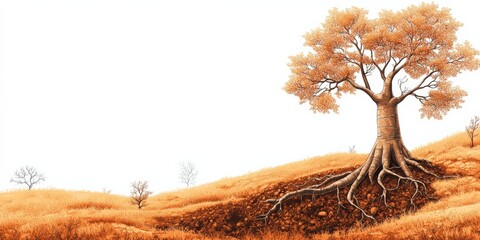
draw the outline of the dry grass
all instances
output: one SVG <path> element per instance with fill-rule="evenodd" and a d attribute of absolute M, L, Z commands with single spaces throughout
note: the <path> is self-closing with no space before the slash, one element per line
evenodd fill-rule
<path fill-rule="evenodd" d="M 221 203 L 241 200 L 249 194 L 258 193 L 272 184 L 334 169 L 351 167 L 361 164 L 367 156 L 359 154 L 338 153 L 309 159 L 232 178 L 226 178 L 212 183 L 177 191 L 160 194 L 149 199 L 147 208 L 139 210 L 130 203 L 128 197 L 119 196 L 102 193 L 55 190 L 39 190 L 6 192 L 0 193 L 0 239 L 148 239 L 156 237 L 160 239 L 220 239 L 221 236 L 202 236 L 179 229 L 173 229 L 165 231 L 156 231 L 154 218 L 160 215 L 175 215 Z M 447 168 L 449 173 L 467 175 L 459 178 L 435 182 L 433 186 L 442 197 L 440 201 L 429 204 L 414 214 L 403 216 L 399 219 L 393 219 L 373 227 L 352 229 L 350 231 L 316 235 L 313 239 L 472 239 L 480 239 L 480 176 L 480 146 L 469 148 L 466 134 L 460 133 L 412 151 L 415 156 L 428 159 Z M 261 237 L 248 235 L 245 239 L 308 239 L 296 233 L 267 232 Z"/>
<path fill-rule="evenodd" d="M 86 238 L 112 236 L 120 234 L 128 234 L 139 235 L 139 233 L 127 228 L 123 229 L 112 225 L 112 223 L 120 224 L 141 229 L 153 224 L 152 218 L 155 213 L 136 210 L 129 202 L 128 198 L 109 194 L 88 192 L 78 192 L 58 190 L 36 190 L 28 191 L 5 192 L 0 194 L 0 239 L 7 239 L 21 237 L 25 239 L 29 236 L 35 239 L 65 239 Z M 72 238 L 73 234 L 77 237 Z"/>

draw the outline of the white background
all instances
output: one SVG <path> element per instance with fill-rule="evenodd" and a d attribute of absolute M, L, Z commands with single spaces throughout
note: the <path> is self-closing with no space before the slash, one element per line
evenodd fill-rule
<path fill-rule="evenodd" d="M 182 188 L 178 178 L 179 161 L 193 161 L 199 169 L 198 184 L 208 182 L 327 153 L 347 151 L 354 144 L 359 152 L 368 152 L 375 141 L 375 105 L 361 93 L 341 99 L 340 113 L 331 115 L 313 114 L 307 105 L 299 105 L 297 98 L 284 92 L 282 88 L 289 76 L 288 57 L 304 51 L 302 35 L 321 25 L 331 7 L 345 8 L 355 6 L 369 9 L 372 19 L 380 9 L 401 9 L 418 1 L 289 1 L 1 1 L 1 129 L 0 192 L 21 187 L 8 182 L 15 170 L 24 165 L 33 165 L 46 176 L 47 181 L 37 187 L 98 191 L 105 188 L 119 194 L 129 194 L 129 183 L 134 180 L 148 180 L 154 193 Z M 454 82 L 469 92 L 462 109 L 451 111 L 443 121 L 420 119 L 418 102 L 411 97 L 399 107 L 402 132 L 406 146 L 412 149 L 463 130 L 471 116 L 479 114 L 480 90 L 479 72 L 461 74 Z M 468 40 L 479 50 L 478 11 L 469 1 L 434 1 L 441 6 L 451 8 L 453 16 L 465 24 L 458 33 L 460 41 Z"/>

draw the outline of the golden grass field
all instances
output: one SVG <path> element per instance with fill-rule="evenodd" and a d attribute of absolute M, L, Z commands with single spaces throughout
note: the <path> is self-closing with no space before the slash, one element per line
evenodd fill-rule
<path fill-rule="evenodd" d="M 148 205 L 140 210 L 131 204 L 128 196 L 119 196 L 105 193 L 48 189 L 4 192 L 0 193 L 0 239 L 212 239 L 212 238 L 174 228 L 166 230 L 157 230 L 155 217 L 177 215 L 221 203 L 240 200 L 250 194 L 261 194 L 262 189 L 281 181 L 286 181 L 331 169 L 350 167 L 360 165 L 367 155 L 359 154 L 338 153 L 313 158 L 259 171 L 238 177 L 222 179 L 212 183 L 181 190 L 159 194 L 148 199 Z M 435 164 L 445 166 L 448 174 L 463 174 L 463 177 L 446 180 L 438 180 L 432 184 L 440 197 L 440 201 L 430 203 L 413 214 L 406 214 L 397 219 L 392 219 L 377 225 L 364 228 L 357 228 L 331 234 L 321 234 L 307 237 L 311 239 L 480 239 L 480 139 L 476 140 L 477 147 L 469 148 L 466 133 L 458 133 L 437 142 L 415 149 L 412 153 L 419 158 L 426 158 Z M 247 236 L 246 239 L 307 239 L 298 233 L 268 232 L 263 236 Z"/>

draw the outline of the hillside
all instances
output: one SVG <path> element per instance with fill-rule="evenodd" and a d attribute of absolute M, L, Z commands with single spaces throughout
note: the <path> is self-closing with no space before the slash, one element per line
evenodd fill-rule
<path fill-rule="evenodd" d="M 336 197 L 310 199 L 292 200 L 292 204 L 286 206 L 283 215 L 271 220 L 266 228 L 262 221 L 254 222 L 252 214 L 242 215 L 245 210 L 254 213 L 267 207 L 261 200 L 294 189 L 311 178 L 361 165 L 367 155 L 338 153 L 309 159 L 259 171 L 239 177 L 222 179 L 212 183 L 177 191 L 159 194 L 148 200 L 149 205 L 140 211 L 129 203 L 128 197 L 101 193 L 54 190 L 39 190 L 6 192 L 0 193 L 0 239 L 90 239 L 94 238 L 113 239 L 148 239 L 156 237 L 162 239 L 215 239 L 229 236 L 239 236 L 246 239 L 367 239 L 388 239 L 394 237 L 398 239 L 423 239 L 428 238 L 479 239 L 480 231 L 480 162 L 480 146 L 469 148 L 465 133 L 460 133 L 412 151 L 415 156 L 429 160 L 448 175 L 460 175 L 453 179 L 431 181 L 431 187 L 439 201 L 419 200 L 419 205 L 426 204 L 414 213 L 393 212 L 388 216 L 396 216 L 378 224 L 370 225 L 366 227 L 358 226 L 358 216 L 352 216 L 346 222 L 347 211 L 336 215 L 337 204 Z M 243 220 L 235 219 L 239 229 L 247 224 L 253 231 L 240 234 L 233 231 L 224 231 L 222 222 L 228 214 L 242 216 Z M 210 215 L 211 227 L 215 225 L 218 232 L 197 230 L 192 219 L 198 217 L 200 223 L 206 215 Z M 319 226 L 324 216 L 319 212 L 325 212 L 326 216 L 331 219 L 329 233 L 318 232 L 311 226 Z M 344 221 L 349 230 L 335 227 Z M 284 217 L 297 211 L 296 217 Z M 327 211 L 319 208 L 331 205 Z M 285 225 L 286 220 L 290 221 L 289 225 Z M 264 230 L 257 230 L 261 226 Z"/>

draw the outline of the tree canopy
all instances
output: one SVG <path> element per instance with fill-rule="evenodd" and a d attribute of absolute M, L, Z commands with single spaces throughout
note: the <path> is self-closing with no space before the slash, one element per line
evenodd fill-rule
<path fill-rule="evenodd" d="M 450 109 L 459 107 L 467 93 L 452 83 L 451 79 L 463 71 L 479 69 L 480 61 L 477 57 L 480 52 L 473 48 L 469 42 L 457 43 L 456 31 L 463 25 L 453 18 L 449 9 L 438 7 L 435 3 L 415 5 L 398 11 L 382 10 L 376 19 L 368 19 L 368 11 L 355 7 L 344 10 L 332 9 L 322 26 L 305 34 L 305 45 L 309 48 L 308 52 L 291 57 L 291 76 L 284 88 L 287 92 L 299 97 L 301 103 L 309 102 L 313 111 L 324 113 L 337 112 L 339 107 L 336 101 L 344 94 L 348 93 L 352 94 L 358 91 L 365 93 L 375 102 L 388 101 L 398 104 L 409 96 L 415 97 L 423 105 L 420 109 L 421 117 L 441 119 Z M 371 86 L 374 81 L 379 81 L 384 86 L 381 92 L 374 92 Z M 394 86 L 398 87 L 396 95 L 392 92 Z"/>

